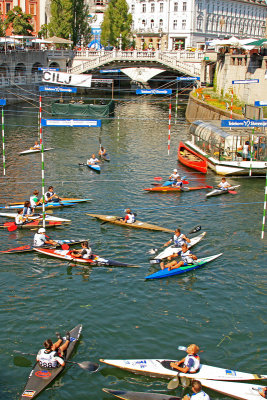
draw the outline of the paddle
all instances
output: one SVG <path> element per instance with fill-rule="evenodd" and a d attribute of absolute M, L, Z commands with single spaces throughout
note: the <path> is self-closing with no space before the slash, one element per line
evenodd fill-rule
<path fill-rule="evenodd" d="M 118 217 L 112 220 L 113 221 L 117 221 L 123 219 L 123 217 Z M 102 223 L 99 225 L 103 225 L 111 221 L 109 220 L 107 221 L 100 222 Z"/>
<path fill-rule="evenodd" d="M 197 226 L 196 226 L 189 231 L 188 234 L 192 234 L 197 232 L 201 230 L 201 226 L 199 225 Z M 149 253 L 153 255 L 154 254 L 156 253 L 165 247 L 166 246 L 161 246 L 160 248 L 156 248 L 152 249 L 149 250 Z M 161 261 L 159 260 L 150 260 L 150 263 L 158 263 Z"/>
<path fill-rule="evenodd" d="M 95 372 L 99 369 L 99 365 L 100 364 L 89 361 L 84 361 L 79 363 L 77 362 L 66 360 L 65 363 L 68 363 L 77 365 L 82 369 L 86 370 L 88 372 Z M 26 353 L 16 350 L 14 350 L 15 353 L 19 353 L 25 355 L 37 356 L 35 355 L 37 354 L 30 353 Z M 19 357 L 17 357 L 16 361 L 20 360 L 25 362 L 30 361 L 25 358 L 21 356 Z M 14 360 L 15 362 L 15 357 Z"/>
<path fill-rule="evenodd" d="M 78 163 L 79 166 L 87 166 L 87 164 L 85 163 Z"/>
<path fill-rule="evenodd" d="M 233 195 L 237 194 L 237 191 L 233 190 L 229 190 L 227 191 L 231 194 L 235 194 Z"/>
<path fill-rule="evenodd" d="M 70 246 L 67 244 L 62 244 L 61 246 L 62 250 L 69 250 Z"/>

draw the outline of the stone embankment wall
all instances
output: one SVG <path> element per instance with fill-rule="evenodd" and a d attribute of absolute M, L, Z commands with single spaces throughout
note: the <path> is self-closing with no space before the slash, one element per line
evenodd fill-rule
<path fill-rule="evenodd" d="M 186 118 L 190 123 L 196 120 L 210 121 L 211 120 L 220 120 L 224 118 L 229 119 L 231 118 L 230 112 L 226 111 L 227 110 L 222 110 L 192 96 L 192 93 L 190 93 L 189 99 L 186 111 Z M 242 119 L 245 118 L 241 115 L 233 113 L 233 119 Z"/>
<path fill-rule="evenodd" d="M 242 101 L 247 104 L 254 105 L 255 101 L 267 100 L 267 76 L 265 76 L 267 67 L 267 56 L 263 56 L 256 54 L 248 55 L 230 54 L 219 54 L 216 69 L 216 73 L 214 83 L 218 93 L 223 95 L 230 92 L 233 87 L 234 94 Z M 247 80 L 250 79 L 259 79 L 259 83 L 251 84 L 232 84 L 232 80 Z"/>

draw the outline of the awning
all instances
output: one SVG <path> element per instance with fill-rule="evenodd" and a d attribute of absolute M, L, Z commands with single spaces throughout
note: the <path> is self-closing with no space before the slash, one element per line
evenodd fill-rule
<path fill-rule="evenodd" d="M 73 42 L 73 41 L 58 37 L 54 36 L 52 37 L 45 39 L 51 43 L 60 44 L 72 44 Z"/>

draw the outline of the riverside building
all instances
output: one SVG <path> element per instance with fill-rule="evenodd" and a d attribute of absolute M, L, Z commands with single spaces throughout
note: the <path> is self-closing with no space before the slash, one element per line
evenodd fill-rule
<path fill-rule="evenodd" d="M 216 0 L 127 0 L 129 11 L 133 17 L 133 27 L 132 25 L 133 37 L 137 49 L 149 49 L 174 50 L 188 48 L 196 48 L 200 49 L 204 48 L 206 42 L 215 39 L 233 36 L 240 38 L 261 38 L 266 36 L 266 28 L 267 6 L 264 0 L 228 0 L 224 1 Z"/>

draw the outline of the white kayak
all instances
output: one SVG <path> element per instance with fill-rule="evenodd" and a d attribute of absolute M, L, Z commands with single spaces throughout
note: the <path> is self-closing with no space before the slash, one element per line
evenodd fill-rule
<path fill-rule="evenodd" d="M 178 360 L 158 359 L 144 359 L 126 360 L 122 360 L 100 359 L 101 362 L 116 367 L 138 374 L 147 375 L 153 377 L 158 377 L 170 379 L 177 377 L 178 371 L 171 368 L 170 363 Z M 260 375 L 215 367 L 207 365 L 201 364 L 198 372 L 192 374 L 179 372 L 179 376 L 197 379 L 206 379 L 228 381 L 241 381 L 248 380 L 267 379 L 267 375 Z"/>
<path fill-rule="evenodd" d="M 200 381 L 203 386 L 210 389 L 231 397 L 238 399 L 245 400 L 251 400 L 264 399 L 258 392 L 265 387 L 256 384 L 252 384 L 232 382 L 227 382 L 207 380 L 201 379 Z"/>
<path fill-rule="evenodd" d="M 236 188 L 240 187 L 240 185 L 236 185 L 225 189 L 215 189 L 212 191 L 206 194 L 206 197 L 209 197 L 216 196 L 229 193 L 229 191 L 235 190 Z"/>
<path fill-rule="evenodd" d="M 40 149 L 30 149 L 19 153 L 19 155 L 24 155 L 36 153 L 40 153 L 41 151 Z M 54 150 L 54 148 L 47 148 L 42 151 L 46 151 Z"/>
<path fill-rule="evenodd" d="M 46 221 L 50 221 L 67 222 L 71 222 L 71 220 L 57 217 L 53 216 L 46 215 L 45 218 Z M 14 218 L 14 220 L 17 215 L 17 213 L 0 213 L 0 215 L 1 217 Z M 37 215 L 28 217 L 29 220 L 34 220 L 41 219 L 43 218 L 42 214 L 35 214 Z"/>
<path fill-rule="evenodd" d="M 181 247 L 176 247 L 175 245 L 171 245 L 169 246 L 154 257 L 150 260 L 150 263 L 153 264 L 158 263 L 168 257 L 176 253 L 178 253 L 182 251 Z M 190 248 L 197 244 L 198 243 L 205 237 L 206 233 L 207 232 L 203 232 L 203 233 L 193 238 L 192 237 L 189 244 L 188 242 L 188 248 Z"/>

